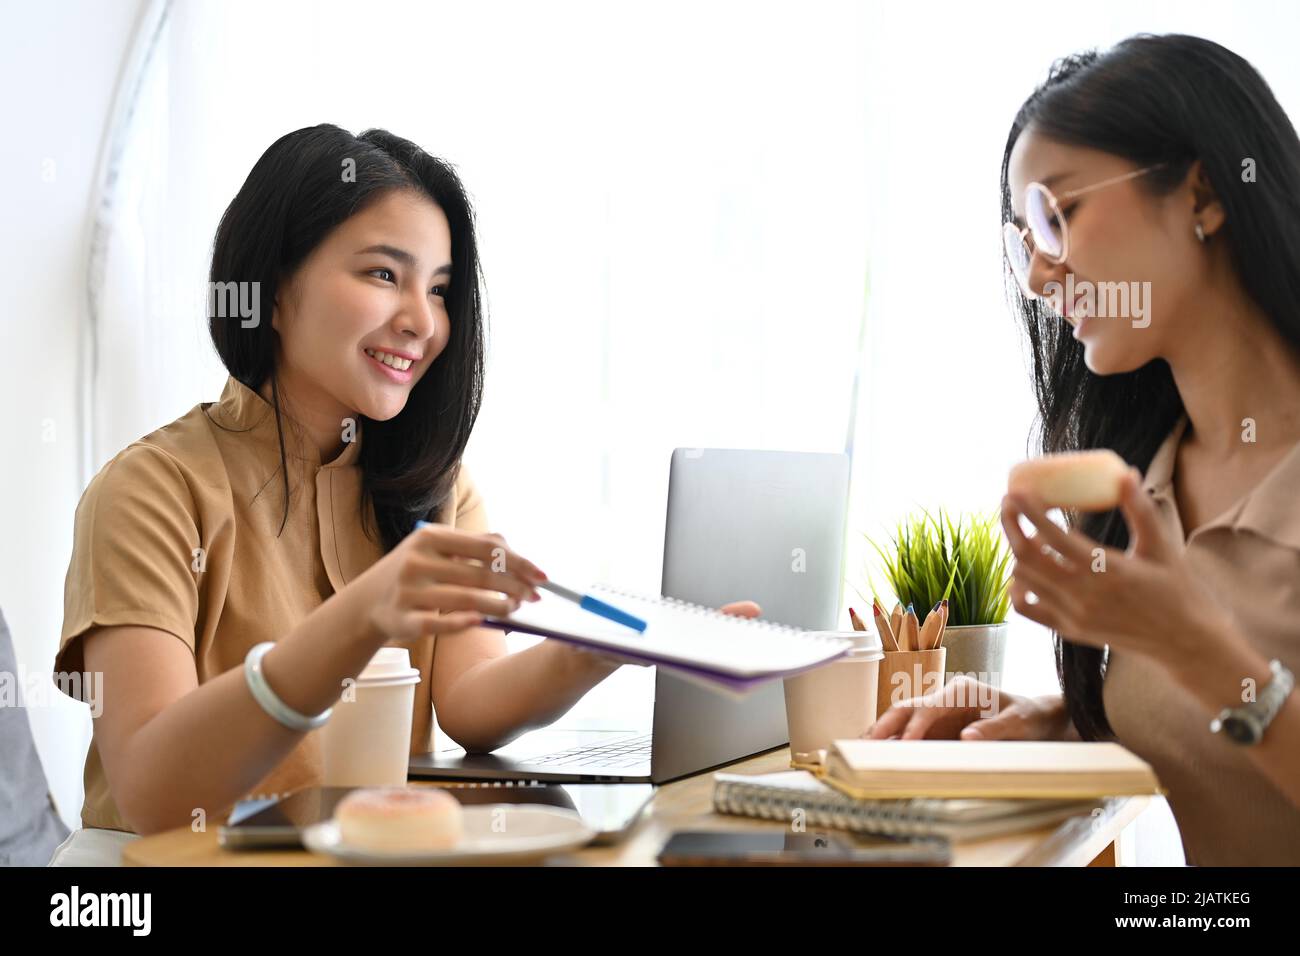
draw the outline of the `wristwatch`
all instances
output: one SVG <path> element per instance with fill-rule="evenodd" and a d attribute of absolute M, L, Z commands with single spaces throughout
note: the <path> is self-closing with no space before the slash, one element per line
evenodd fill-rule
<path fill-rule="evenodd" d="M 1279 711 L 1294 687 L 1294 675 L 1275 658 L 1269 663 L 1273 677 L 1260 692 L 1256 700 L 1237 707 L 1225 708 L 1210 724 L 1210 730 L 1215 733 L 1223 733 L 1234 742 L 1243 745 L 1253 745 L 1261 740 L 1266 729 Z"/>

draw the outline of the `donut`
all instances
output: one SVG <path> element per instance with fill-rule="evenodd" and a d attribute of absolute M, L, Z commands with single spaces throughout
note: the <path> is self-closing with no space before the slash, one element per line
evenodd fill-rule
<path fill-rule="evenodd" d="M 417 852 L 450 849 L 459 842 L 463 829 L 462 807 L 453 796 L 441 789 L 429 787 L 415 788 L 394 787 L 359 789 L 347 794 L 337 805 L 334 816 L 343 844 L 357 849 L 385 852 Z"/>
<path fill-rule="evenodd" d="M 1046 506 L 1092 511 L 1108 510 L 1120 506 L 1122 481 L 1129 467 L 1119 455 L 1107 449 L 1047 455 L 1020 463 L 1012 468 L 1008 481 L 1008 491 L 1013 494 L 1023 494 L 1037 499 Z"/>

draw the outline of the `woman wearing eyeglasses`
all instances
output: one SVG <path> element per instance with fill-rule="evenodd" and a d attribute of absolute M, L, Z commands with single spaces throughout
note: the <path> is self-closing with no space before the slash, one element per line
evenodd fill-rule
<path fill-rule="evenodd" d="M 1016 558 L 1011 594 L 1017 611 L 1053 630 L 1062 694 L 1030 699 L 1002 692 L 996 717 L 953 703 L 976 699 L 956 684 L 893 708 L 878 720 L 871 736 L 1115 740 L 1151 762 L 1163 783 L 1191 864 L 1300 864 L 1300 695 L 1293 693 L 1291 671 L 1300 668 L 1300 139 L 1265 82 L 1247 62 L 1215 43 L 1187 36 L 1137 36 L 1108 51 L 1064 59 L 1020 108 L 1007 139 L 1000 180 L 1012 300 L 1029 333 L 1043 453 L 1110 447 L 1131 464 L 1120 509 L 1067 516 L 1068 531 L 1050 521 L 1041 502 L 1011 496 L 1002 501 L 1003 524 Z"/>

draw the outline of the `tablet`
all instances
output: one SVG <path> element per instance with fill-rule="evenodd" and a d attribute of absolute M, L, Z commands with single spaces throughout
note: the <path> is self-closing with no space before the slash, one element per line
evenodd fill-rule
<path fill-rule="evenodd" d="M 463 805 L 520 804 L 542 804 L 575 810 L 589 828 L 597 833 L 596 844 L 617 842 L 637 820 L 656 789 L 652 784 L 550 784 L 534 782 L 488 781 L 484 782 L 449 782 L 443 786 Z M 288 794 L 240 801 L 219 831 L 219 844 L 227 849 L 301 848 L 300 831 L 306 827 L 331 818 L 339 801 L 354 787 L 311 787 Z"/>

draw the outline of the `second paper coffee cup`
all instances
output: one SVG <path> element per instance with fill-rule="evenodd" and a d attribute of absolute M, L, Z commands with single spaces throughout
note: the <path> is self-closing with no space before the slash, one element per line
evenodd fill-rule
<path fill-rule="evenodd" d="M 796 763 L 817 763 L 817 751 L 827 749 L 833 740 L 859 737 L 871 728 L 875 720 L 879 664 L 884 655 L 879 636 L 869 631 L 820 632 L 822 636 L 853 640 L 854 646 L 845 656 L 807 672 L 783 681 L 792 761 Z"/>
<path fill-rule="evenodd" d="M 407 780 L 415 687 L 420 681 L 419 671 L 411 666 L 408 649 L 396 647 L 382 647 L 374 656 L 353 684 L 346 687 L 323 730 L 323 784 L 329 786 L 403 786 Z"/>

